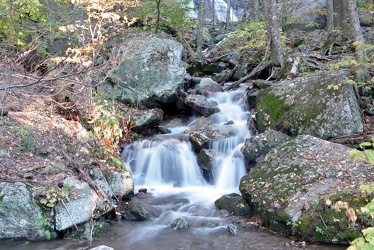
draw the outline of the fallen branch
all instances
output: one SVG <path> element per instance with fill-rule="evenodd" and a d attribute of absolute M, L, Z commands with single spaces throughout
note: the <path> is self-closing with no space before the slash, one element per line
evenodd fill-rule
<path fill-rule="evenodd" d="M 82 170 L 79 164 L 74 163 L 72 159 L 64 152 L 62 150 L 62 153 L 67 161 L 68 162 L 67 165 L 71 167 L 77 171 L 82 179 L 89 184 L 89 185 L 97 194 L 103 201 L 108 202 L 108 200 L 106 196 L 103 192 L 98 186 L 90 177 L 86 172 Z"/>

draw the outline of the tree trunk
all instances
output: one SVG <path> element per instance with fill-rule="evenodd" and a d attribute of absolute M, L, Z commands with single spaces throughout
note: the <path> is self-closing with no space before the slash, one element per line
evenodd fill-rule
<path fill-rule="evenodd" d="M 285 68 L 286 64 L 284 49 L 283 49 L 281 37 L 279 29 L 276 8 L 276 0 L 264 0 L 263 2 L 265 19 L 268 37 L 270 42 L 272 64 L 275 66 L 279 66 L 283 69 Z"/>
<path fill-rule="evenodd" d="M 160 20 L 161 12 L 160 8 L 161 0 L 156 0 L 157 10 L 157 17 L 156 24 L 155 33 L 158 33 L 160 25 Z"/>
<path fill-rule="evenodd" d="M 229 28 L 231 17 L 230 13 L 231 5 L 230 0 L 227 0 L 227 4 L 226 19 L 226 28 L 225 26 L 226 33 L 229 29 Z"/>
<path fill-rule="evenodd" d="M 212 0 L 212 28 L 214 32 L 215 24 L 215 0 Z"/>
<path fill-rule="evenodd" d="M 369 81 L 369 76 L 367 66 L 367 61 L 368 61 L 366 53 L 363 47 L 363 43 L 365 42 L 361 29 L 359 20 L 359 16 L 357 10 L 357 2 L 354 0 L 346 0 L 347 10 L 348 17 L 351 34 L 354 44 L 356 55 L 357 66 L 356 73 L 356 81 L 363 83 Z"/>
<path fill-rule="evenodd" d="M 334 29 L 334 9 L 333 0 L 326 0 L 327 11 L 326 16 L 326 28 L 327 32 L 331 33 Z"/>
<path fill-rule="evenodd" d="M 254 10 L 254 19 L 256 22 L 260 21 L 260 0 L 251 0 L 255 3 L 253 4 Z"/>
<path fill-rule="evenodd" d="M 198 23 L 196 41 L 197 39 L 196 58 L 196 59 L 201 60 L 202 58 L 202 52 L 203 40 L 203 36 L 202 32 L 204 27 L 205 13 L 204 8 L 205 4 L 205 0 L 200 0 L 199 4 L 198 13 Z"/>

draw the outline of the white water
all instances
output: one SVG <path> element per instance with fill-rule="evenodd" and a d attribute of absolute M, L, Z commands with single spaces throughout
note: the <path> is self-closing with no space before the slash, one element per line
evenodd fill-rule
<path fill-rule="evenodd" d="M 197 189 L 201 192 L 209 187 L 214 188 L 217 198 L 221 195 L 231 192 L 238 192 L 239 181 L 246 172 L 243 155 L 240 151 L 245 138 L 251 136 L 247 127 L 247 120 L 249 112 L 244 100 L 245 89 L 241 89 L 229 92 L 222 92 L 216 93 L 207 99 L 217 102 L 221 112 L 214 115 L 213 121 L 217 124 L 223 124 L 230 121 L 237 131 L 237 135 L 229 138 L 222 139 L 212 142 L 209 147 L 219 154 L 215 159 L 213 171 L 214 182 L 214 186 L 209 186 L 204 178 L 201 170 L 197 163 L 196 156 L 188 140 L 188 136 L 182 133 L 187 127 L 181 127 L 173 129 L 174 133 L 158 136 L 153 139 L 149 139 L 135 142 L 125 148 L 123 152 L 122 157 L 126 166 L 131 168 L 136 189 L 143 187 L 154 190 L 153 192 L 159 193 L 163 186 L 176 188 L 193 189 L 197 187 L 203 187 Z M 166 188 L 166 192 L 170 192 L 170 188 Z"/>

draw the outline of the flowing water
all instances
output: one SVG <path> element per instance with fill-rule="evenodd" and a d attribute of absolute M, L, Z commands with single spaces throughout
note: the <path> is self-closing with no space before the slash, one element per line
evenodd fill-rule
<path fill-rule="evenodd" d="M 217 140 L 208 146 L 216 152 L 210 183 L 205 180 L 202 172 L 197 163 L 196 156 L 188 140 L 188 136 L 182 133 L 187 127 L 172 128 L 170 134 L 156 136 L 152 139 L 137 141 L 126 147 L 123 152 L 122 157 L 127 167 L 131 169 L 135 185 L 135 191 L 145 187 L 148 193 L 139 193 L 136 198 L 142 203 L 151 216 L 151 220 L 141 222 L 123 221 L 112 226 L 109 232 L 92 242 L 91 246 L 105 245 L 118 249 L 219 249 L 285 249 L 284 243 L 291 243 L 291 239 L 267 231 L 261 230 L 254 226 L 250 219 L 245 217 L 230 217 L 215 208 L 214 202 L 223 195 L 233 193 L 239 193 L 238 187 L 241 178 L 246 172 L 243 155 L 240 151 L 245 139 L 251 136 L 247 126 L 247 119 L 249 115 L 249 109 L 244 101 L 245 89 L 241 89 L 233 91 L 213 94 L 209 99 L 218 103 L 221 112 L 214 115 L 214 122 L 218 124 L 233 123 L 237 132 L 236 136 L 230 138 Z M 56 240 L 47 242 L 30 243 L 26 246 L 20 246 L 21 242 L 7 241 L 0 242 L 0 249 L 81 249 L 87 247 L 87 243 L 70 240 Z M 177 230 L 171 229 L 171 224 L 179 218 L 183 218 L 188 222 L 189 228 Z M 308 245 L 306 249 L 345 249 L 338 246 Z M 234 236 L 228 232 L 227 227 L 229 223 L 237 225 L 238 235 Z"/>

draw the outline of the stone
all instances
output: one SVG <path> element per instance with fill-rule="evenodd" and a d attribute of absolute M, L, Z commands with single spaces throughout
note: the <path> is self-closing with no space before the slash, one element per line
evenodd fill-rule
<path fill-rule="evenodd" d="M 340 213 L 326 206 L 326 201 L 330 200 L 332 204 L 345 203 L 355 211 L 364 206 L 373 194 L 373 191 L 365 192 L 363 187 L 370 184 L 374 179 L 374 167 L 364 158 L 350 159 L 351 148 L 308 135 L 300 135 L 271 150 L 260 163 L 240 180 L 240 192 L 254 210 L 254 213 L 260 217 L 263 224 L 275 231 L 299 236 L 305 240 L 329 243 L 334 242 L 349 242 L 360 234 L 360 225 L 362 221 L 357 220 L 358 225 L 357 229 L 350 229 L 345 209 Z M 316 233 L 316 228 L 321 228 L 321 233 Z"/>
<path fill-rule="evenodd" d="M 289 121 L 289 127 L 287 133 L 292 136 L 296 136 L 302 134 L 307 134 L 324 139 L 359 133 L 363 132 L 363 122 L 361 116 L 361 111 L 357 101 L 353 86 L 347 82 L 349 78 L 346 72 L 342 71 L 322 71 L 292 80 L 285 80 L 271 87 L 262 90 L 258 93 L 256 101 L 256 109 L 257 113 L 256 118 L 258 129 L 261 133 L 268 129 L 274 129 L 280 122 Z"/>
<path fill-rule="evenodd" d="M 231 214 L 229 215 L 239 216 L 248 215 L 252 215 L 253 213 L 252 209 L 249 206 L 247 202 L 243 197 L 238 194 L 234 193 L 231 194 L 225 195 L 215 201 L 215 205 L 218 209 L 227 211 Z"/>
<path fill-rule="evenodd" d="M 0 182 L 0 239 L 16 239 L 25 238 L 35 240 L 40 240 L 44 238 L 44 234 L 45 228 L 41 222 L 44 219 L 42 210 L 33 197 L 30 191 L 24 183 L 17 182 L 15 183 L 10 183 Z"/>
<path fill-rule="evenodd" d="M 131 172 L 127 170 L 116 170 L 118 171 L 113 171 L 105 173 L 105 176 L 114 195 L 118 197 L 129 198 L 133 197 L 134 193 L 134 183 L 132 177 Z"/>
<path fill-rule="evenodd" d="M 171 226 L 173 230 L 186 229 L 189 227 L 189 223 L 188 222 L 184 217 L 179 217 L 181 218 L 177 218 L 171 225 Z"/>

